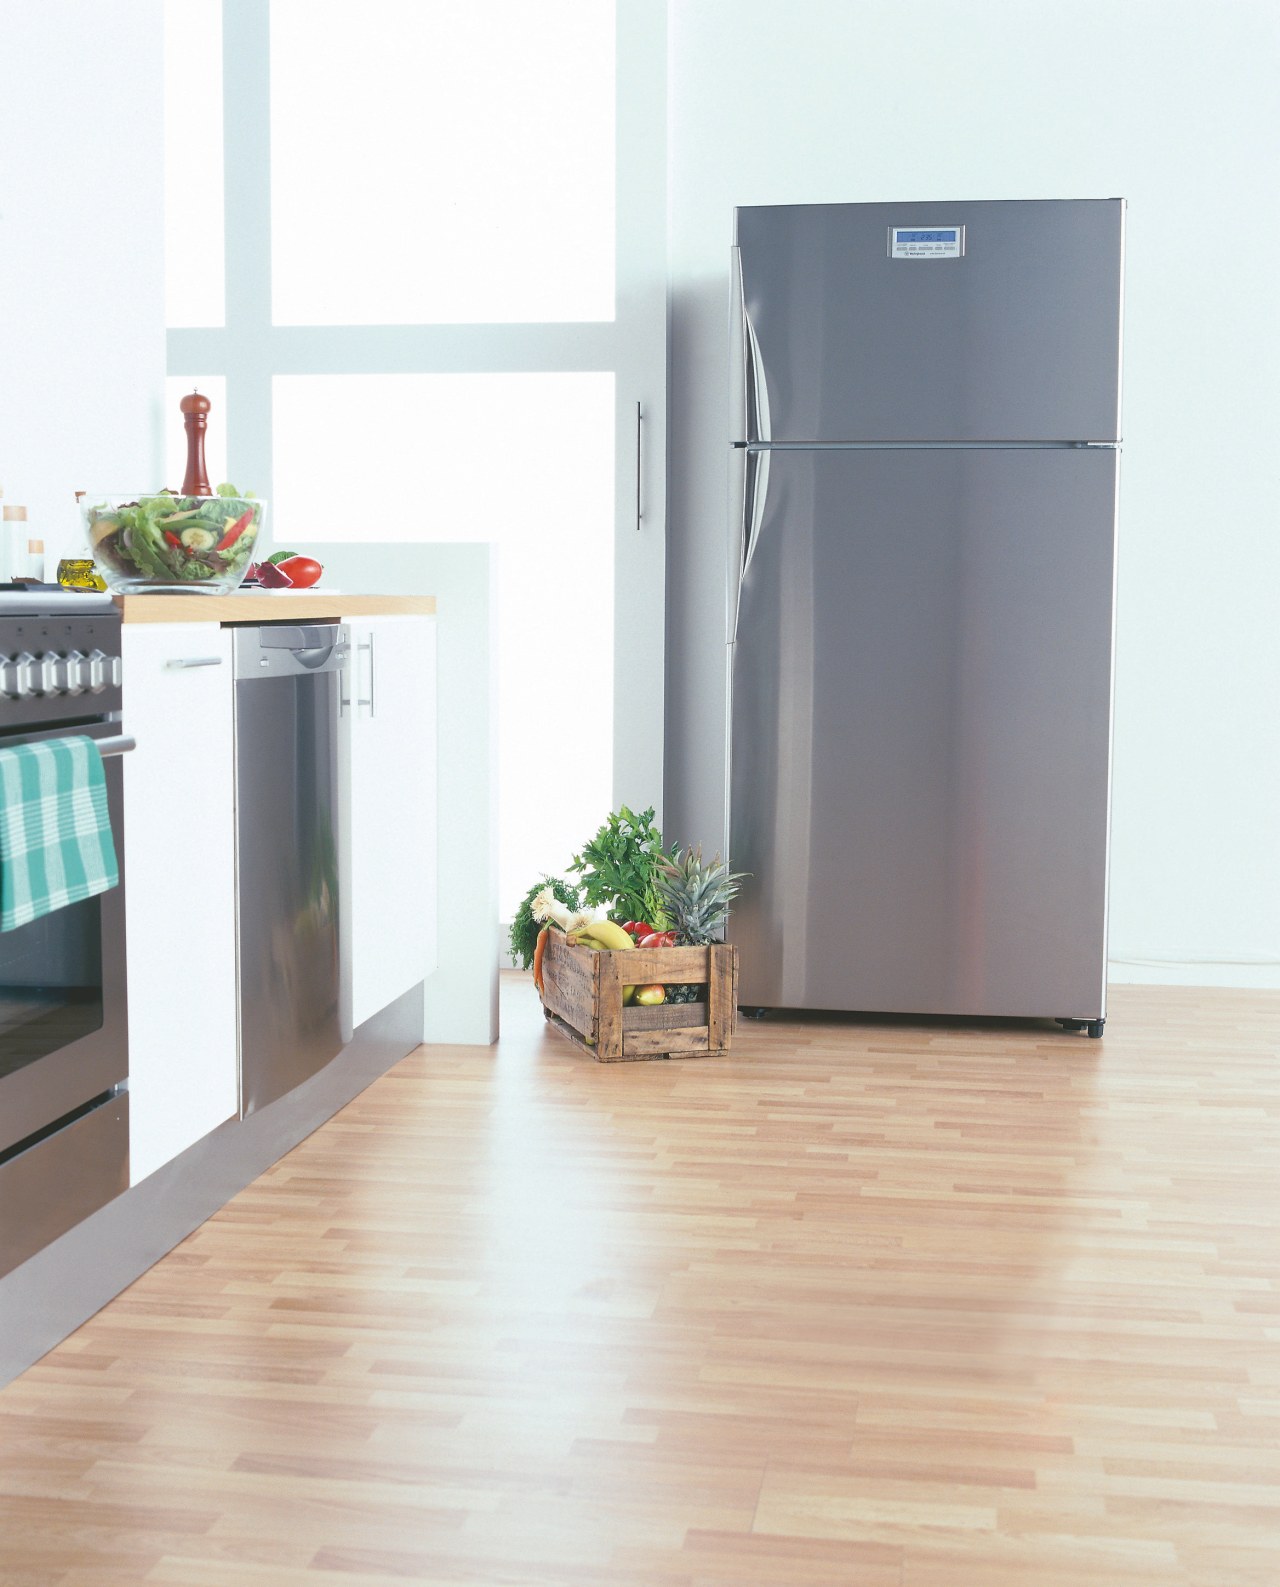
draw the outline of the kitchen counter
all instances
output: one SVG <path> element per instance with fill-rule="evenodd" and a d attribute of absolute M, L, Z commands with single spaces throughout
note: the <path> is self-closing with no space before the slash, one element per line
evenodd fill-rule
<path fill-rule="evenodd" d="M 124 623 L 168 623 L 223 624 L 285 620 L 318 621 L 385 615 L 433 615 L 436 611 L 436 598 L 422 595 L 348 594 L 327 590 L 249 590 L 214 596 L 156 593 L 123 595 L 114 598 Z"/>

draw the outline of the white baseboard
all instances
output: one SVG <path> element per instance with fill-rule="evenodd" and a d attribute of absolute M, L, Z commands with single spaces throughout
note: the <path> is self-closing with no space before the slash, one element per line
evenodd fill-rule
<path fill-rule="evenodd" d="M 1165 960 L 1133 957 L 1111 959 L 1108 968 L 1108 981 L 1112 984 L 1138 984 L 1280 990 L 1280 962 L 1268 960 Z"/>

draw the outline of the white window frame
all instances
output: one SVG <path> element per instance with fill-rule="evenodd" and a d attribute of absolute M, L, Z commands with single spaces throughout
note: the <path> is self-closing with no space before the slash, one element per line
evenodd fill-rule
<path fill-rule="evenodd" d="M 251 480 L 260 496 L 273 496 L 272 383 L 276 375 L 613 371 L 616 391 L 615 636 L 613 802 L 661 810 L 664 720 L 667 349 L 666 230 L 666 0 L 616 0 L 616 318 L 608 322 L 337 326 L 276 326 L 271 319 L 270 0 L 223 0 L 223 61 L 236 64 L 224 77 L 226 307 L 223 327 L 169 329 L 166 362 L 171 376 L 223 375 L 227 382 L 227 448 L 231 478 Z M 564 722 L 565 744 L 571 743 L 572 722 Z"/>

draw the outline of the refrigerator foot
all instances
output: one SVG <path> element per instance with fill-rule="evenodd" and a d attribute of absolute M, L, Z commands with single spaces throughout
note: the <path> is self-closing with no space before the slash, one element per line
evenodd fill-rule
<path fill-rule="evenodd" d="M 741 1006 L 739 1011 L 744 1017 L 756 1020 L 763 1019 L 767 1011 L 764 1007 L 750 1006 Z"/>
<path fill-rule="evenodd" d="M 1066 1031 L 1078 1031 L 1084 1029 L 1086 1022 L 1080 1019 L 1068 1018 L 1059 1018 L 1055 1021 Z"/>
<path fill-rule="evenodd" d="M 1105 1019 L 1090 1020 L 1087 1025 L 1088 1037 L 1092 1039 L 1101 1039 L 1105 1023 Z"/>

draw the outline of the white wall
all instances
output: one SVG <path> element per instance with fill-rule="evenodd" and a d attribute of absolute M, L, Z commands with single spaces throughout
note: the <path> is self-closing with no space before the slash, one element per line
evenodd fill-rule
<path fill-rule="evenodd" d="M 733 204 L 947 198 L 1125 197 L 1129 198 L 1111 929 L 1114 978 L 1280 986 L 1280 848 L 1276 817 L 1280 770 L 1280 579 L 1276 463 L 1280 439 L 1280 224 L 1275 159 L 1280 143 L 1280 7 L 1266 0 L 799 0 L 672 0 L 670 22 L 672 363 L 667 785 L 664 828 L 717 842 L 723 786 L 722 625 L 726 499 L 727 261 Z"/>
<path fill-rule="evenodd" d="M 0 371 L 0 477 L 5 503 L 28 506 L 33 535 L 43 538 L 52 558 L 78 548 L 74 490 L 144 489 L 161 484 L 159 444 L 164 371 L 162 37 L 161 0 L 6 0 L 0 8 Z"/>

